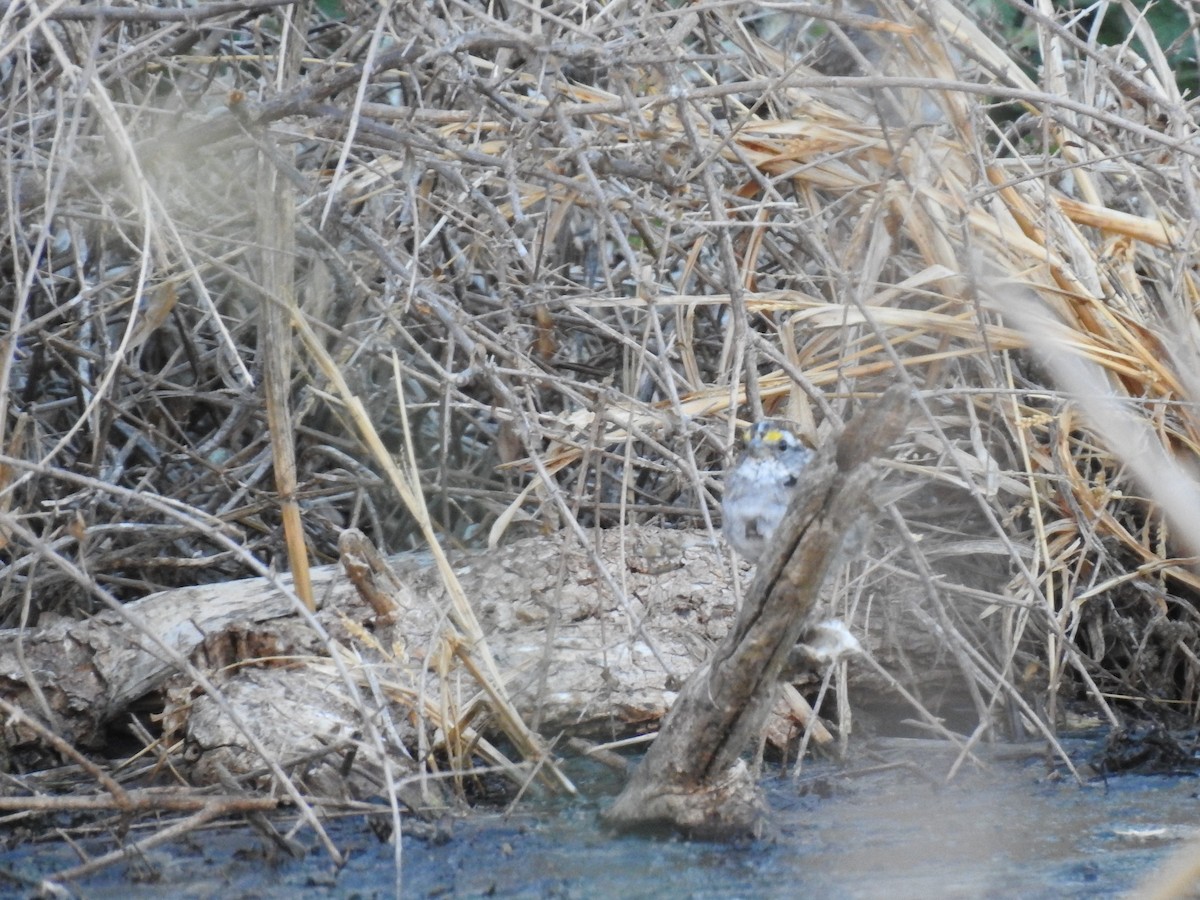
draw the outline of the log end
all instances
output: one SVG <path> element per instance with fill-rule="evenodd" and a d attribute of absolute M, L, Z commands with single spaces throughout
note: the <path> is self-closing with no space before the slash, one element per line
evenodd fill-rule
<path fill-rule="evenodd" d="M 602 815 L 603 824 L 618 831 L 648 835 L 679 834 L 691 839 L 722 841 L 761 837 L 768 820 L 769 807 L 746 763 L 740 760 L 718 780 L 705 784 L 664 788 L 660 785 L 639 785 L 635 778 Z"/>

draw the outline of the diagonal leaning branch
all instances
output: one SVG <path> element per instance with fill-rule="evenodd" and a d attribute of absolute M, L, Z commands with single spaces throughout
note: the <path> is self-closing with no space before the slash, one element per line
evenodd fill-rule
<path fill-rule="evenodd" d="M 826 575 L 838 556 L 844 536 L 870 506 L 871 493 L 879 475 L 870 462 L 904 433 L 910 404 L 908 388 L 897 385 L 885 392 L 877 402 L 849 423 L 839 438 L 822 449 L 802 474 L 796 497 L 761 562 L 734 626 L 709 659 L 686 683 L 642 763 L 604 817 L 607 824 L 626 829 L 669 828 L 704 837 L 732 837 L 759 833 L 766 806 L 741 756 L 763 728 L 781 674 L 794 646 L 811 624 L 810 617 Z"/>

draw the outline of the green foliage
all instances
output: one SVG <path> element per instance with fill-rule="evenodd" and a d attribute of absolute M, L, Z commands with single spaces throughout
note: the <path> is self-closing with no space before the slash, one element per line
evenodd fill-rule
<path fill-rule="evenodd" d="M 1131 4 L 1143 14 L 1151 29 L 1158 44 L 1163 50 L 1176 76 L 1177 83 L 1181 91 L 1195 94 L 1198 82 L 1196 39 L 1190 32 L 1189 15 L 1178 2 L 1152 2 L 1148 0 L 1131 0 Z M 1123 10 L 1115 6 L 1110 8 L 1098 34 L 1102 43 L 1116 45 L 1129 41 L 1133 26 Z M 1142 40 L 1132 38 L 1131 47 L 1145 59 L 1148 55 Z"/>
<path fill-rule="evenodd" d="M 341 21 L 345 19 L 346 13 L 342 0 L 317 0 L 316 5 L 319 11 L 326 17 L 335 21 Z"/>
<path fill-rule="evenodd" d="M 1175 73 L 1177 83 L 1181 91 L 1195 95 L 1200 84 L 1200 73 L 1197 66 L 1197 40 L 1182 0 L 1130 0 L 1131 6 L 1144 16 Z M 1076 35 L 1088 41 L 1094 29 L 1100 45 L 1116 47 L 1127 44 L 1144 59 L 1148 59 L 1148 53 L 1142 41 L 1132 36 L 1133 26 L 1125 11 L 1116 4 L 1103 7 L 1104 20 L 1095 28 L 1096 5 L 1080 0 L 1055 0 L 1059 21 L 1073 23 Z M 1004 43 L 1013 50 L 1014 55 L 1024 60 L 1027 70 L 1032 74 L 1040 60 L 1037 29 L 1023 12 L 1007 0 L 968 0 L 968 8 L 1003 37 Z"/>

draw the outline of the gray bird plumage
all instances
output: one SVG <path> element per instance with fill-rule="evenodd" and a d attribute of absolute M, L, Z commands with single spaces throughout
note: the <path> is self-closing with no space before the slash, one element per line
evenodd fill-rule
<path fill-rule="evenodd" d="M 727 477 L 722 505 L 725 537 L 741 556 L 752 562 L 758 561 L 787 510 L 800 474 L 813 455 L 787 427 L 778 422 L 767 420 L 753 424 L 746 432 L 745 449 Z"/>

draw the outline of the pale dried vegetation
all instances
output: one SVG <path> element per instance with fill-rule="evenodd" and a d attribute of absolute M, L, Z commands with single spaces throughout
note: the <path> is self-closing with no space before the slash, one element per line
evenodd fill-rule
<path fill-rule="evenodd" d="M 952 0 L 877 0 L 871 16 L 777 3 L 404 3 L 381 20 L 376 4 L 345 0 L 342 19 L 253 2 L 158 8 L 4 6 L 0 19 L 3 239 L 0 245 L 0 616 L 8 628 L 177 585 L 226 581 L 284 555 L 264 386 L 272 334 L 296 335 L 288 385 L 300 516 L 313 563 L 335 560 L 340 531 L 357 526 L 388 551 L 424 547 L 423 531 L 396 494 L 348 400 L 356 396 L 384 447 L 401 457 L 407 435 L 434 530 L 447 545 L 473 546 L 582 525 L 615 528 L 647 523 L 719 533 L 719 488 L 738 423 L 766 414 L 790 418 L 817 444 L 867 399 L 898 380 L 913 387 L 917 412 L 883 483 L 890 498 L 868 552 L 840 578 L 834 604 L 855 629 L 897 636 L 885 663 L 899 682 L 940 655 L 967 704 L 953 724 L 968 733 L 1049 733 L 1074 709 L 1117 723 L 1136 712 L 1177 724 L 1200 716 L 1200 539 L 1195 472 L 1200 443 L 1198 123 L 1148 25 L 1137 25 L 1143 51 L 1099 48 L 1017 0 L 1041 64 L 1034 70 L 985 22 Z"/>

